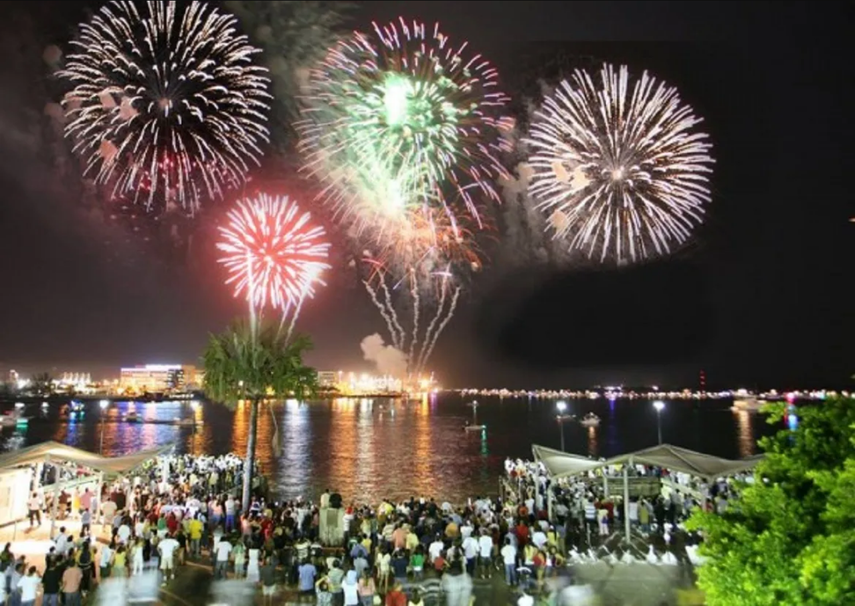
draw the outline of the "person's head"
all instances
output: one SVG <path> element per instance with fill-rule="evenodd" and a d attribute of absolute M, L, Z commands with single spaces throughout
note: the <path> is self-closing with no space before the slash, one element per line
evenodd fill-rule
<path fill-rule="evenodd" d="M 36 572 L 36 567 L 31 565 L 27 573 L 28 576 L 33 576 Z"/>
<path fill-rule="evenodd" d="M 412 592 L 411 601 L 414 603 L 419 603 L 421 599 L 420 596 L 420 592 L 418 588 L 414 588 Z"/>

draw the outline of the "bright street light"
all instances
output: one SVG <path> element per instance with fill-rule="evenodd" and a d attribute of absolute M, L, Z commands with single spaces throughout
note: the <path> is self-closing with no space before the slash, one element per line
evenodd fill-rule
<path fill-rule="evenodd" d="M 662 442 L 661 416 L 662 409 L 663 411 L 665 407 L 665 402 L 658 400 L 653 402 L 653 406 L 657 413 L 657 422 L 658 438 L 658 442 L 661 446 Z"/>
<path fill-rule="evenodd" d="M 566 410 L 567 408 L 567 404 L 566 402 L 562 400 L 563 401 L 559 401 L 556 403 L 556 407 L 559 412 L 563 414 Z"/>

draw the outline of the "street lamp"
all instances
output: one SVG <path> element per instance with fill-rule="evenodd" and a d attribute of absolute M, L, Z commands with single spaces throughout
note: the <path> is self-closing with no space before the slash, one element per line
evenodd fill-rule
<path fill-rule="evenodd" d="M 104 416 L 106 411 L 109 406 L 110 402 L 107 400 L 102 400 L 98 403 L 101 411 L 100 418 L 101 431 L 100 432 L 100 439 L 99 454 L 103 454 L 104 423 Z"/>
<path fill-rule="evenodd" d="M 567 409 L 567 404 L 564 400 L 556 402 L 556 409 L 558 410 L 558 414 L 556 418 L 559 424 L 560 430 L 560 437 L 561 451 L 564 452 L 565 450 L 565 440 L 563 426 L 563 422 L 565 417 L 565 413 Z"/>
<path fill-rule="evenodd" d="M 657 413 L 658 442 L 661 446 L 662 442 L 661 416 L 661 411 L 665 408 L 665 404 L 662 400 L 658 400 L 653 402 L 653 406 Z"/>

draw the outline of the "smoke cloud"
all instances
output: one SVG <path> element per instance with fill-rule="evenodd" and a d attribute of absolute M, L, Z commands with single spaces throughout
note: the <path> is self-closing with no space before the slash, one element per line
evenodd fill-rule
<path fill-rule="evenodd" d="M 364 355 L 364 359 L 374 363 L 380 373 L 390 375 L 396 377 L 404 377 L 407 372 L 407 355 L 393 346 L 385 344 L 383 339 L 379 334 L 375 333 L 363 339 L 360 346 Z"/>

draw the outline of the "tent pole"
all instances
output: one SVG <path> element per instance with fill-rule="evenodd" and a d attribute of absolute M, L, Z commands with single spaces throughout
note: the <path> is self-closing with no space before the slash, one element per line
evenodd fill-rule
<path fill-rule="evenodd" d="M 601 469 L 603 480 L 603 487 L 605 499 L 609 497 L 609 485 L 606 470 L 608 468 L 603 468 Z"/>
<path fill-rule="evenodd" d="M 631 544 L 631 524 L 629 516 L 629 492 L 628 469 L 632 462 L 631 456 L 630 459 L 624 463 L 623 471 L 624 511 L 625 536 L 627 544 Z"/>
<path fill-rule="evenodd" d="M 54 469 L 55 481 L 53 487 L 53 496 L 50 531 L 48 536 L 52 541 L 54 537 L 55 524 L 58 514 L 58 510 L 59 496 L 58 492 L 60 480 L 59 474 L 59 470 L 56 466 L 52 465 L 50 455 L 46 455 L 46 464 L 50 464 Z"/>
<path fill-rule="evenodd" d="M 104 534 L 104 521 L 101 515 L 101 504 L 104 481 L 104 475 L 103 471 L 99 471 L 96 494 L 94 495 L 95 505 L 95 511 L 91 512 L 94 518 L 101 521 L 101 533 Z M 90 502 L 90 509 L 92 508 Z"/>

